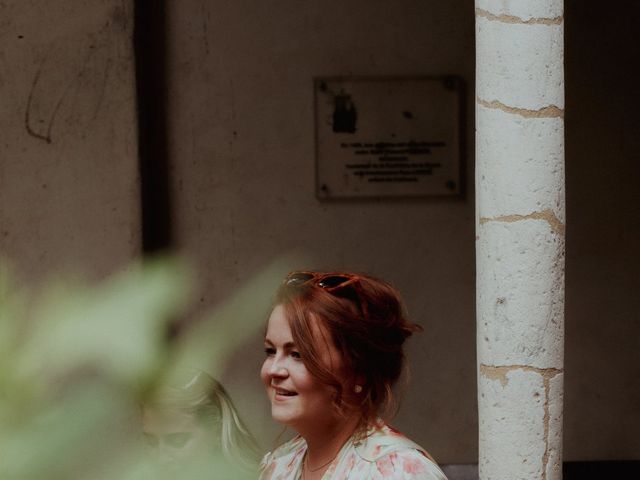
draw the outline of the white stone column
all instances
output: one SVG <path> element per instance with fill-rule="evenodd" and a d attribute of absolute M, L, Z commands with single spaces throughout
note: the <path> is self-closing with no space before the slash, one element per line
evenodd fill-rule
<path fill-rule="evenodd" d="M 562 428 L 565 205 L 564 200 L 564 135 L 563 0 L 476 0 L 477 76 L 476 80 L 477 320 L 479 423 L 479 466 L 481 479 L 501 480 L 532 479 L 556 480 L 562 477 Z"/>

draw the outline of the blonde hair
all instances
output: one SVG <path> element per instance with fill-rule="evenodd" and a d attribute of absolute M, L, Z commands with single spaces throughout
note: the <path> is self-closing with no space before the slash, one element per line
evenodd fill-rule
<path fill-rule="evenodd" d="M 177 381 L 170 382 L 159 389 L 155 397 L 147 406 L 182 412 L 192 416 L 207 426 L 219 426 L 221 450 L 227 459 L 243 467 L 255 469 L 259 460 L 260 450 L 255 439 L 241 419 L 230 397 L 222 384 L 203 371 L 195 369 L 179 373 Z"/>

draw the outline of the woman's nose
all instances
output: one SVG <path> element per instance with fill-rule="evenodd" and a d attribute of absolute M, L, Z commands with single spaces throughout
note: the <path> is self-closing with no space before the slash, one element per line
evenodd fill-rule
<path fill-rule="evenodd" d="M 274 359 L 270 366 L 269 374 L 274 377 L 280 377 L 280 378 L 288 376 L 288 371 L 286 367 L 282 362 L 282 360 L 278 360 Z"/>

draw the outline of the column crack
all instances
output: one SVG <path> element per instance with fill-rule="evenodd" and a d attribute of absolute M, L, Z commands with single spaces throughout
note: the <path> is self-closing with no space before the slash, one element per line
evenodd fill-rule
<path fill-rule="evenodd" d="M 560 235 L 564 235 L 565 231 L 565 225 L 561 222 L 553 211 L 549 209 L 545 209 L 545 210 L 524 215 L 518 214 L 514 214 L 492 217 L 480 217 L 479 221 L 480 225 L 490 222 L 495 222 L 512 223 L 527 220 L 541 220 L 547 222 L 554 232 Z"/>
<path fill-rule="evenodd" d="M 477 99 L 477 103 L 485 108 L 501 110 L 506 113 L 519 115 L 525 118 L 564 118 L 564 110 L 554 105 L 549 105 L 536 110 L 509 106 L 496 100 L 488 101 L 482 99 L 478 97 Z"/>
<path fill-rule="evenodd" d="M 559 25 L 563 23 L 565 17 L 561 16 L 550 18 L 531 18 L 526 20 L 516 16 L 504 14 L 494 14 L 484 9 L 476 8 L 476 16 L 485 18 L 488 20 L 511 24 L 538 25 Z"/>
<path fill-rule="evenodd" d="M 499 366 L 483 364 L 480 364 L 479 369 L 481 375 L 490 380 L 498 380 L 504 388 L 508 383 L 507 375 L 510 371 L 519 370 L 534 372 L 542 376 L 545 395 L 544 403 L 543 407 L 544 411 L 543 421 L 544 431 L 545 447 L 542 461 L 543 465 L 542 476 L 542 480 L 546 480 L 547 476 L 547 468 L 550 454 L 549 449 L 549 428 L 550 418 L 549 407 L 550 385 L 550 380 L 556 376 L 563 373 L 563 369 L 551 368 L 541 368 L 528 365 L 503 365 Z"/>

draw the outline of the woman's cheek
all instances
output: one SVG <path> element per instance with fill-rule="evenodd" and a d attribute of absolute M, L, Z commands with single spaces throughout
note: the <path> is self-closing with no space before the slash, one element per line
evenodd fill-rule
<path fill-rule="evenodd" d="M 264 384 L 268 386 L 270 383 L 270 379 L 268 374 L 269 368 L 269 359 L 266 359 L 263 363 L 260 373 L 261 380 L 262 380 Z"/>

